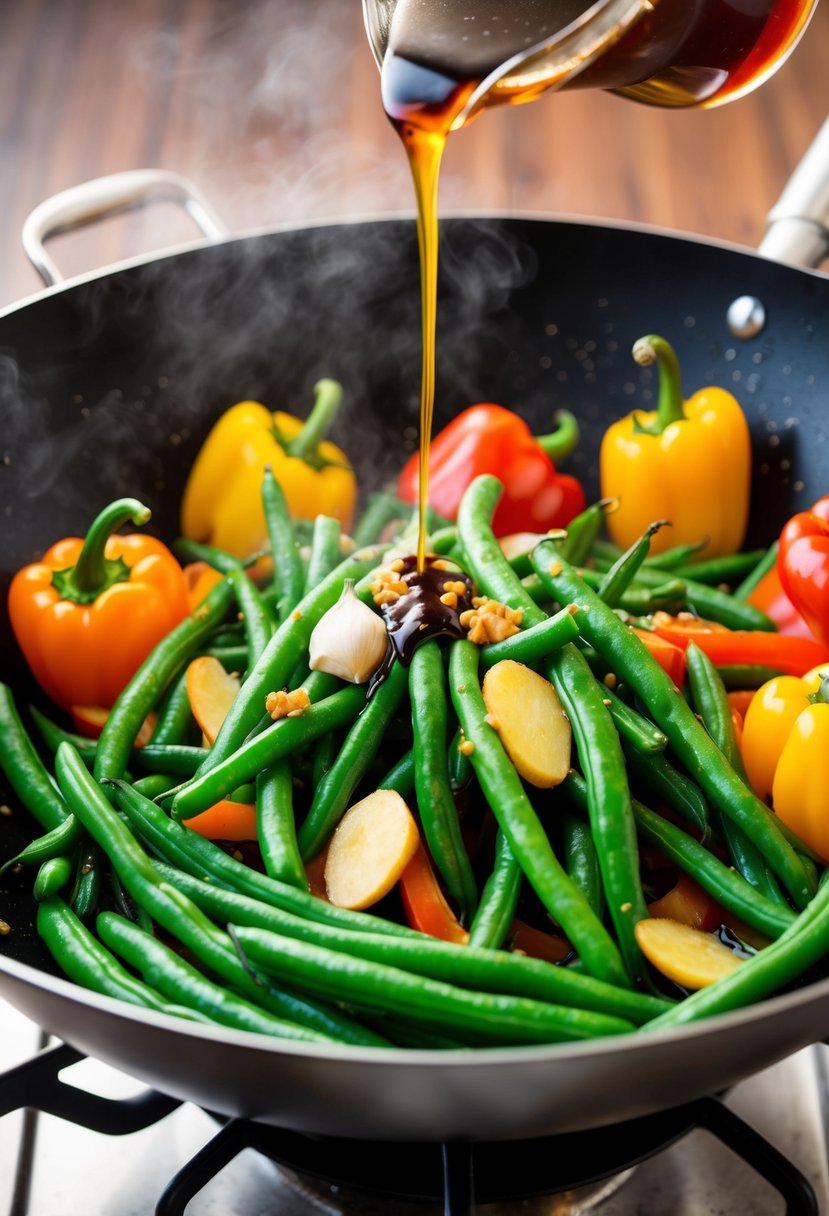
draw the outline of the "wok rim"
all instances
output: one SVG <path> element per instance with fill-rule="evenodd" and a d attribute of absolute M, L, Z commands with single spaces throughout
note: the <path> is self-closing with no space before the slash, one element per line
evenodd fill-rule
<path fill-rule="evenodd" d="M 629 1033 L 570 1042 L 493 1047 L 459 1048 L 452 1050 L 378 1047 L 293 1041 L 219 1025 L 208 1025 L 141 1007 L 86 989 L 63 977 L 52 975 L 26 963 L 0 955 L 0 977 L 5 976 L 73 1004 L 155 1029 L 241 1049 L 257 1049 L 276 1056 L 312 1057 L 319 1063 L 334 1063 L 346 1066 L 388 1064 L 396 1068 L 404 1067 L 477 1068 L 483 1065 L 512 1068 L 517 1064 L 554 1063 L 557 1058 L 568 1060 L 616 1054 L 617 1049 L 643 1051 L 658 1043 L 662 1048 L 733 1032 L 770 1017 L 776 1018 L 829 998 L 829 978 L 725 1013 L 713 1015 L 679 1027 L 648 1031 L 647 1024 Z M 780 1054 L 785 1057 L 816 1039 L 789 1046 Z M 0 994 L 10 1005 L 15 1005 L 5 994 L 0 984 Z"/>
<path fill-rule="evenodd" d="M 338 227 L 347 228 L 398 222 L 415 223 L 415 211 L 371 213 L 352 216 L 330 216 L 308 221 L 290 221 L 232 232 L 216 240 L 198 238 L 152 252 L 132 256 L 93 270 L 86 271 L 39 290 L 0 308 L 0 321 L 29 306 L 71 290 L 130 270 L 174 259 L 179 256 L 215 247 L 221 248 L 265 237 Z M 530 210 L 492 209 L 464 209 L 441 211 L 440 221 L 513 221 L 565 226 L 569 225 L 658 238 L 743 256 L 823 281 L 829 278 L 829 271 L 778 261 L 747 245 L 714 237 L 631 220 L 616 220 L 612 218 Z"/>

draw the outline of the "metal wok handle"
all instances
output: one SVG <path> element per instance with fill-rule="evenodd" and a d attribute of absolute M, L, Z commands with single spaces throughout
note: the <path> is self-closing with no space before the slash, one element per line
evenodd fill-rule
<path fill-rule="evenodd" d="M 789 180 L 776 204 L 768 214 L 766 233 L 758 248 L 760 253 L 775 260 L 813 268 L 818 267 L 829 251 L 829 119 L 827 119 Z"/>
<path fill-rule="evenodd" d="M 184 208 L 207 239 L 216 241 L 226 234 L 225 226 L 201 192 L 183 176 L 169 171 L 148 169 L 128 171 L 103 177 L 72 187 L 45 200 L 32 210 L 21 229 L 24 251 L 48 287 L 63 281 L 63 275 L 45 249 L 45 242 L 52 236 L 94 223 L 103 217 L 159 201 L 175 202 Z"/>

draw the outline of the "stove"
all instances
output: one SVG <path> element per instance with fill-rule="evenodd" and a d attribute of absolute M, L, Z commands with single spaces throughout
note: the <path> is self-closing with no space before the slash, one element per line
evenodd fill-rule
<path fill-rule="evenodd" d="M 500 1145 L 380 1145 L 305 1136 L 218 1116 L 145 1090 L 139 1082 L 47 1038 L 24 1017 L 0 1001 L 0 1216 L 181 1216 L 366 1216 L 430 1214 L 497 1216 L 715 1216 L 799 1216 L 829 1212 L 827 1130 L 829 1115 L 829 1054 L 822 1044 L 805 1049 L 720 1096 L 612 1129 Z M 585 1186 L 580 1173 L 586 1161 L 599 1176 Z M 16 1109 L 27 1101 L 51 1112 Z"/>

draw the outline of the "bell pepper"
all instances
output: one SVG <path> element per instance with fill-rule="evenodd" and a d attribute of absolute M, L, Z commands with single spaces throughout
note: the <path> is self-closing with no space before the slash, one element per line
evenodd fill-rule
<path fill-rule="evenodd" d="M 781 532 L 778 559 L 778 572 L 783 590 L 815 636 L 829 646 L 829 494 L 816 502 L 808 511 L 795 514 L 784 526 Z"/>
<path fill-rule="evenodd" d="M 829 659 L 829 648 L 813 639 L 756 630 L 731 630 L 716 622 L 711 622 L 685 614 L 674 616 L 658 611 L 652 615 L 653 630 L 659 636 L 685 649 L 692 640 L 716 665 L 757 665 L 798 677 L 817 664 Z"/>
<path fill-rule="evenodd" d="M 777 563 L 767 571 L 746 598 L 746 602 L 761 610 L 774 622 L 780 634 L 810 639 L 814 640 L 814 634 L 783 588 Z"/>
<path fill-rule="evenodd" d="M 264 471 L 269 465 L 283 492 L 293 518 L 313 519 L 320 513 L 337 518 L 346 531 L 351 525 L 357 494 L 356 478 L 347 456 L 325 437 L 341 401 L 342 388 L 333 380 L 322 380 L 316 385 L 313 409 L 305 422 L 281 410 L 273 413 L 255 401 L 241 401 L 227 410 L 210 431 L 190 471 L 182 501 L 181 528 L 185 537 L 209 544 L 239 557 L 247 557 L 267 545 L 267 532 L 261 495 Z"/>
<path fill-rule="evenodd" d="M 453 912 L 444 895 L 425 849 L 420 845 L 399 878 L 400 895 L 407 922 L 410 927 L 430 936 L 462 945 L 467 944 L 469 936 Z"/>
<path fill-rule="evenodd" d="M 430 446 L 428 504 L 447 519 L 455 520 L 462 495 L 472 480 L 482 473 L 495 474 L 505 487 L 493 517 L 493 532 L 499 537 L 519 532 L 540 532 L 563 527 L 584 509 L 586 498 L 578 479 L 558 472 L 553 462 L 569 454 L 579 440 L 577 420 L 567 411 L 558 412 L 558 429 L 547 436 L 533 436 L 527 423 L 512 411 L 496 404 L 482 403 L 463 410 L 433 440 Z M 404 501 L 416 505 L 419 494 L 419 454 L 414 452 L 398 476 L 397 495 Z"/>
<path fill-rule="evenodd" d="M 602 496 L 620 501 L 618 510 L 607 517 L 608 532 L 615 543 L 626 549 L 654 519 L 665 518 L 673 525 L 654 536 L 651 551 L 657 555 L 669 547 L 706 540 L 699 554 L 710 557 L 738 552 L 747 526 L 750 487 L 751 451 L 749 428 L 741 407 L 731 394 L 718 387 L 705 387 L 684 401 L 678 360 L 671 346 L 658 335 L 648 335 L 635 343 L 632 355 L 642 366 L 657 361 L 659 369 L 659 394 L 656 412 L 634 411 L 608 427 L 600 446 L 600 483 Z"/>
<path fill-rule="evenodd" d="M 67 710 L 74 705 L 110 708 L 131 677 L 158 642 L 188 614 L 187 586 L 179 563 L 160 541 L 144 534 L 112 535 L 127 520 L 138 526 L 149 521 L 150 511 L 135 499 L 125 498 L 112 503 L 95 518 L 85 539 L 73 537 L 60 540 L 47 550 L 42 559 L 16 572 L 9 589 L 8 608 L 11 625 L 21 650 L 37 682 L 54 702 Z"/>
<path fill-rule="evenodd" d="M 783 676 L 770 680 L 758 690 L 745 716 L 742 753 L 747 775 L 757 795 L 770 800 L 777 816 L 825 861 L 829 861 L 829 667 L 816 667 L 799 678 Z"/>

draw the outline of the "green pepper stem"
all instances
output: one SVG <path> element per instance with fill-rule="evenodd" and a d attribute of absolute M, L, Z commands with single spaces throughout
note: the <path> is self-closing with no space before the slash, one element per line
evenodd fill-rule
<path fill-rule="evenodd" d="M 651 334 L 637 340 L 633 347 L 633 358 L 639 365 L 646 366 L 656 362 L 659 370 L 659 391 L 657 411 L 653 423 L 640 428 L 658 436 L 672 423 L 685 420 L 684 402 L 679 361 L 671 345 L 663 338 L 657 335 Z"/>
<path fill-rule="evenodd" d="M 322 379 L 315 384 L 313 406 L 301 430 L 294 438 L 284 445 L 285 450 L 288 455 L 305 460 L 316 455 L 317 447 L 325 437 L 341 404 L 342 396 L 342 385 L 331 379 Z"/>
<path fill-rule="evenodd" d="M 77 563 L 68 571 L 63 572 L 59 590 L 62 598 L 84 603 L 90 602 L 114 581 L 119 581 L 123 575 L 113 578 L 111 564 L 105 556 L 106 545 L 111 536 L 120 527 L 129 521 L 137 526 L 146 524 L 151 517 L 150 509 L 134 498 L 123 498 L 113 502 L 103 509 L 95 519 L 88 530 Z"/>
<path fill-rule="evenodd" d="M 548 434 L 534 437 L 535 442 L 548 456 L 553 461 L 566 457 L 577 445 L 580 435 L 577 419 L 570 411 L 561 410 L 556 413 L 556 420 L 558 424 L 556 430 Z"/>

